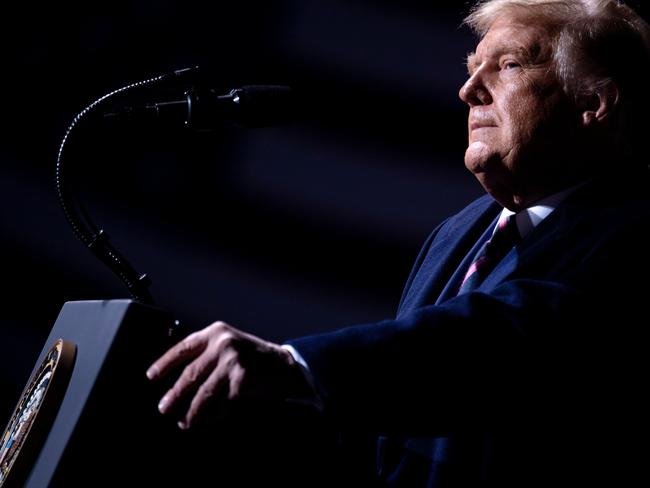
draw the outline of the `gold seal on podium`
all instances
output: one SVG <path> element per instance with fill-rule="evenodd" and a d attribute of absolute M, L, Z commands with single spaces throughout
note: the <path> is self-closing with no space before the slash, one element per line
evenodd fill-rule
<path fill-rule="evenodd" d="M 25 388 L 1 439 L 0 450 L 0 487 L 8 488 L 21 480 L 28 472 L 45 439 L 57 411 L 70 377 L 76 353 L 76 345 L 59 338 L 47 353 Z"/>

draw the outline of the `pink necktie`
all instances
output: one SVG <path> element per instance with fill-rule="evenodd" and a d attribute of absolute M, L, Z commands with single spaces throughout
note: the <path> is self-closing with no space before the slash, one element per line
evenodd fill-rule
<path fill-rule="evenodd" d="M 521 239 L 516 223 L 516 214 L 513 214 L 508 217 L 500 221 L 493 235 L 482 247 L 473 261 L 465 275 L 459 290 L 459 294 L 475 289 L 503 258 Z"/>

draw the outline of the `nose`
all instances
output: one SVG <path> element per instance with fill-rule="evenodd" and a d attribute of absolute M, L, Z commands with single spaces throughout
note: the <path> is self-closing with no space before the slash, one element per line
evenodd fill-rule
<path fill-rule="evenodd" d="M 479 105 L 487 105 L 492 102 L 492 98 L 490 92 L 483 82 L 480 71 L 479 70 L 472 74 L 460 89 L 459 94 L 460 99 L 471 107 Z"/>

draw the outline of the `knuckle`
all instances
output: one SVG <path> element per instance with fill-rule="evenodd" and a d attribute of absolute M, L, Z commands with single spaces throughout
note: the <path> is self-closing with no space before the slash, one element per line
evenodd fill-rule
<path fill-rule="evenodd" d="M 221 334 L 218 338 L 217 342 L 215 344 L 218 350 L 223 351 L 229 350 L 235 348 L 237 343 L 237 336 L 230 331 L 226 331 Z"/>
<path fill-rule="evenodd" d="M 198 365 L 194 364 L 187 365 L 183 372 L 182 378 L 185 383 L 192 385 L 196 383 L 199 379 L 201 375 L 201 370 Z"/>
<path fill-rule="evenodd" d="M 220 332 L 229 329 L 230 327 L 228 324 L 222 321 L 215 321 L 215 322 L 211 324 L 210 328 L 218 332 Z"/>
<path fill-rule="evenodd" d="M 235 338 L 233 334 L 229 332 L 225 332 L 220 339 L 220 342 L 222 346 L 226 348 L 230 348 L 234 344 Z"/>
<path fill-rule="evenodd" d="M 192 349 L 192 344 L 190 338 L 188 337 L 179 343 L 177 352 L 178 356 L 183 357 L 185 357 L 189 355 L 193 348 Z"/>
<path fill-rule="evenodd" d="M 215 396 L 216 390 L 216 389 L 215 385 L 211 384 L 204 384 L 199 390 L 197 396 L 202 399 L 206 400 L 210 399 Z"/>

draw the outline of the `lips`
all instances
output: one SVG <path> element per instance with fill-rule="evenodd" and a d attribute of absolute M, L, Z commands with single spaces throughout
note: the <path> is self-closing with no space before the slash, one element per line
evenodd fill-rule
<path fill-rule="evenodd" d="M 484 128 L 497 127 L 495 120 L 489 112 L 481 110 L 476 106 L 470 113 L 468 118 L 470 132 L 475 130 Z"/>
<path fill-rule="evenodd" d="M 470 131 L 473 131 L 477 129 L 492 127 L 497 127 L 495 126 L 497 125 L 492 122 L 482 121 L 480 122 L 474 121 L 469 124 Z"/>

